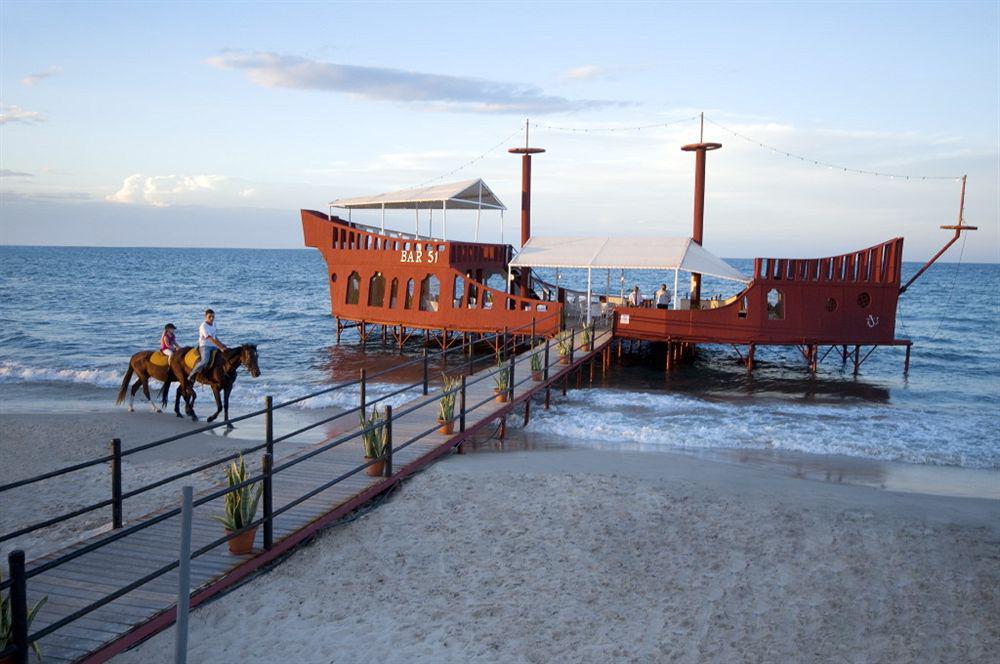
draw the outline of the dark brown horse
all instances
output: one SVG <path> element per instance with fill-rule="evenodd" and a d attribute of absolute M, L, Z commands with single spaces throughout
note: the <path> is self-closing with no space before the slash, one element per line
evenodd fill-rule
<path fill-rule="evenodd" d="M 214 421 L 223 410 L 225 421 L 229 422 L 228 410 L 230 394 L 233 388 L 239 367 L 245 366 L 253 378 L 260 377 L 256 344 L 246 344 L 241 346 L 214 352 L 212 362 L 196 376 L 195 382 L 210 386 L 216 401 L 217 411 L 207 419 L 208 423 Z M 183 359 L 192 347 L 186 347 L 175 353 L 171 360 L 171 371 L 175 380 L 180 383 L 175 400 L 175 413 L 179 414 L 179 399 L 183 396 L 186 403 L 186 409 L 192 420 L 197 421 L 197 416 L 194 411 L 195 392 L 189 377 L 190 369 Z"/>
<path fill-rule="evenodd" d="M 160 412 L 160 408 L 151 399 L 148 383 L 149 377 L 164 383 L 160 393 L 161 407 L 166 407 L 169 386 L 174 377 L 171 367 L 166 364 L 157 364 L 152 361 L 153 355 L 158 351 L 140 351 L 132 356 L 118 393 L 116 403 L 120 405 L 124 401 L 128 388 L 129 383 L 134 373 L 136 380 L 132 386 L 128 408 L 130 412 L 134 411 L 134 397 L 141 386 L 145 396 L 154 412 Z M 181 417 L 176 403 L 174 412 Z"/>

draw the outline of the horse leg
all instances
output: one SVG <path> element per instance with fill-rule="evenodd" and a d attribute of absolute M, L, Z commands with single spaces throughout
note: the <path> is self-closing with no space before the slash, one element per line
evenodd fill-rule
<path fill-rule="evenodd" d="M 196 399 L 196 393 L 192 383 L 185 394 L 186 409 L 186 413 L 191 417 L 192 421 L 198 422 L 198 418 L 195 411 L 194 406 Z"/>
<path fill-rule="evenodd" d="M 207 419 L 208 422 L 212 422 L 216 419 L 219 414 L 223 410 L 219 387 L 215 385 L 212 385 L 213 394 L 215 398 L 217 409 L 215 413 Z"/>
<path fill-rule="evenodd" d="M 148 384 L 148 374 L 142 378 L 142 384 L 144 395 L 151 407 L 152 411 L 156 413 L 160 412 L 160 410 L 152 399 L 151 396 Z"/>
<path fill-rule="evenodd" d="M 234 427 L 230 422 L 228 412 L 229 404 L 229 400 L 232 387 L 228 386 L 224 388 L 223 393 L 224 417 L 227 424 L 227 429 L 233 429 Z"/>
<path fill-rule="evenodd" d="M 171 375 L 170 377 L 169 369 L 165 379 L 163 382 L 163 385 L 160 391 L 160 400 L 162 408 L 166 408 L 168 404 L 169 389 L 171 381 Z"/>
<path fill-rule="evenodd" d="M 174 410 L 176 417 L 181 418 L 183 417 L 179 410 L 179 406 L 180 400 L 182 396 L 182 389 L 180 384 L 176 390 L 175 399 L 175 405 Z M 190 409 L 185 399 L 186 406 L 186 410 Z"/>
<path fill-rule="evenodd" d="M 141 378 L 137 378 L 136 382 L 132 385 L 129 402 L 128 408 L 128 412 L 134 412 L 134 402 L 135 396 L 139 389 L 142 384 Z"/>

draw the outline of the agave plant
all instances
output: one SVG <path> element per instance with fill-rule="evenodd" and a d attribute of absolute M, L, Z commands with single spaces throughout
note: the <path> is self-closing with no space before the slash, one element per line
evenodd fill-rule
<path fill-rule="evenodd" d="M 560 357 L 564 357 L 569 355 L 571 350 L 571 336 L 568 331 L 564 331 L 558 336 L 557 341 L 558 349 Z"/>
<path fill-rule="evenodd" d="M 7 595 L 0 594 L 0 652 L 13 645 L 13 637 L 12 632 L 13 628 L 12 613 L 12 609 L 8 591 Z M 30 626 L 38 612 L 47 601 L 49 596 L 44 596 L 28 611 L 27 620 L 27 624 L 30 632 Z M 31 647 L 40 663 L 42 660 L 41 651 L 37 642 L 32 642 Z M 2 569 L 0 571 L 0 582 L 3 581 Z"/>
<path fill-rule="evenodd" d="M 498 371 L 494 374 L 493 379 L 496 386 L 496 391 L 502 393 L 507 392 L 510 386 L 510 367 L 506 364 L 498 361 L 497 366 Z"/>
<path fill-rule="evenodd" d="M 583 343 L 585 347 L 589 347 L 592 341 L 591 336 L 591 328 L 585 326 L 583 329 Z"/>
<path fill-rule="evenodd" d="M 439 401 L 439 406 L 438 421 L 443 422 L 447 422 L 453 419 L 457 392 L 461 382 L 460 378 L 452 378 L 446 375 L 442 374 L 443 384 L 443 394 Z"/>
<path fill-rule="evenodd" d="M 362 439 L 364 450 L 365 458 L 383 458 L 386 452 L 387 444 L 387 431 L 385 425 L 385 419 L 384 410 L 373 407 L 371 417 L 366 416 L 364 409 L 359 416 L 362 430 Z"/>
<path fill-rule="evenodd" d="M 543 368 L 543 363 L 542 352 L 540 349 L 536 349 L 530 356 L 530 367 L 532 372 L 541 372 Z"/>
<path fill-rule="evenodd" d="M 224 516 L 214 516 L 227 530 L 233 532 L 243 529 L 254 520 L 257 511 L 258 503 L 262 493 L 262 487 L 260 482 L 255 482 L 225 494 L 224 501 Z M 241 455 L 237 461 L 232 462 L 226 470 L 227 481 L 230 488 L 237 486 L 245 482 L 249 476 L 244 460 Z"/>

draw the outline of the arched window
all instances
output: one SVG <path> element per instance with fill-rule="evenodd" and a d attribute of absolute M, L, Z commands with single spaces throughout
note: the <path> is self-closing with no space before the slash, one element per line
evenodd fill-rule
<path fill-rule="evenodd" d="M 393 278 L 390 289 L 390 293 L 389 308 L 393 309 L 398 307 L 398 278 Z"/>
<path fill-rule="evenodd" d="M 767 294 L 767 311 L 769 320 L 782 320 L 785 318 L 784 303 L 784 296 L 782 292 L 776 289 L 770 289 Z"/>
<path fill-rule="evenodd" d="M 475 283 L 470 281 L 468 292 L 467 305 L 468 308 L 477 308 L 478 304 L 478 288 Z"/>
<path fill-rule="evenodd" d="M 749 305 L 749 301 L 747 296 L 743 296 L 740 300 L 739 304 L 738 313 L 738 318 L 743 319 L 747 318 Z"/>
<path fill-rule="evenodd" d="M 415 284 L 414 279 L 409 279 L 407 283 L 406 289 L 405 302 L 405 309 L 412 309 L 413 297 L 414 296 Z"/>
<path fill-rule="evenodd" d="M 346 303 L 350 305 L 355 305 L 359 303 L 360 281 L 360 275 L 355 271 L 350 274 L 348 281 L 347 290 Z"/>
<path fill-rule="evenodd" d="M 440 281 L 432 274 L 428 274 L 421 282 L 420 292 L 419 309 L 422 311 L 438 311 L 440 288 Z"/>
<path fill-rule="evenodd" d="M 464 282 L 465 283 L 463 276 L 456 275 L 453 281 L 453 303 L 452 308 L 457 309 L 463 308 L 463 302 L 465 290 Z"/>
<path fill-rule="evenodd" d="M 381 272 L 375 272 L 369 281 L 368 302 L 368 306 L 373 306 L 382 307 L 384 302 L 385 279 Z"/>

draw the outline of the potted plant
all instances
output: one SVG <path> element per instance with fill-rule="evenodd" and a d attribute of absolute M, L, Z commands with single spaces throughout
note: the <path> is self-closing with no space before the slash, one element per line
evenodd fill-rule
<path fill-rule="evenodd" d="M 6 595 L 0 595 L 0 652 L 13 645 L 13 637 L 12 633 L 13 627 L 9 589 Z M 27 626 L 30 633 L 30 627 L 38 612 L 48 600 L 48 596 L 43 596 L 27 613 Z M 31 647 L 38 661 L 42 661 L 41 651 L 37 642 L 31 642 Z M 11 664 L 16 660 L 13 654 L 0 659 L 0 664 Z M 0 582 L 4 581 L 2 571 L 0 571 Z"/>
<path fill-rule="evenodd" d="M 255 482 L 225 494 L 224 499 L 224 515 L 213 517 L 224 525 L 227 535 L 241 530 L 254 521 L 262 491 L 261 482 Z M 251 554 L 257 527 L 256 526 L 228 540 L 229 552 L 236 555 Z M 225 471 L 229 488 L 245 483 L 249 476 L 244 460 L 241 455 L 237 461 L 233 461 Z"/>
<path fill-rule="evenodd" d="M 532 352 L 530 359 L 530 364 L 532 380 L 536 382 L 539 382 L 543 380 L 543 363 L 542 350 L 536 348 L 536 350 Z"/>
<path fill-rule="evenodd" d="M 510 367 L 501 361 L 498 361 L 497 370 L 493 377 L 496 386 L 494 389 L 496 401 L 502 403 L 507 402 L 508 394 L 510 387 Z"/>
<path fill-rule="evenodd" d="M 557 342 L 560 359 L 560 364 L 570 364 L 571 340 L 571 335 L 565 331 L 559 335 Z"/>
<path fill-rule="evenodd" d="M 360 415 L 365 461 L 377 460 L 366 468 L 366 475 L 378 477 L 383 474 L 388 443 L 384 412 L 373 407 L 371 416 L 367 418 L 363 409 Z"/>
<path fill-rule="evenodd" d="M 439 433 L 447 435 L 452 434 L 454 429 L 454 411 L 457 392 L 461 382 L 459 378 L 451 378 L 443 374 L 443 394 L 439 401 L 439 412 L 437 420 L 439 427 Z"/>
<path fill-rule="evenodd" d="M 588 352 L 591 350 L 591 329 L 585 326 L 583 329 L 583 339 L 581 351 Z"/>

